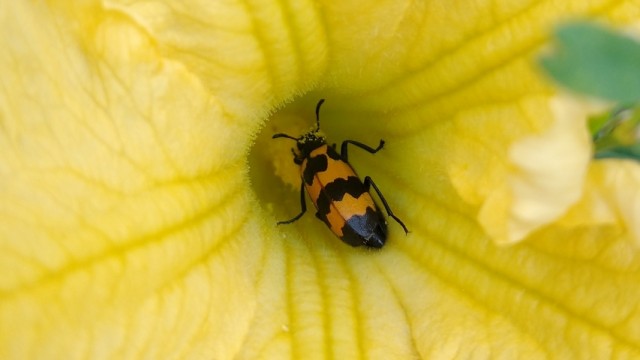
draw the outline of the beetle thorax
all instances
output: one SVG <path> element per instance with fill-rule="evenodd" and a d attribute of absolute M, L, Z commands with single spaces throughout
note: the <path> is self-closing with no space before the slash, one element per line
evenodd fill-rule
<path fill-rule="evenodd" d="M 307 157 L 314 150 L 326 143 L 325 137 L 321 135 L 316 131 L 311 131 L 311 132 L 304 134 L 301 138 L 297 140 L 297 147 L 299 152 L 297 155 L 298 158 L 303 159 Z"/>

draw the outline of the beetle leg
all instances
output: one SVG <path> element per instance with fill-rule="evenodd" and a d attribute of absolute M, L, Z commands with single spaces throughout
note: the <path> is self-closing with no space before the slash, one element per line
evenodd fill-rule
<path fill-rule="evenodd" d="M 346 140 L 342 142 L 341 147 L 341 155 L 342 159 L 346 162 L 348 162 L 348 151 L 347 146 L 348 144 L 352 144 L 372 154 L 374 154 L 383 148 L 384 144 L 385 144 L 384 140 L 381 139 L 379 144 L 377 148 L 373 148 L 369 146 L 359 142 L 352 140 Z"/>
<path fill-rule="evenodd" d="M 380 198 L 387 213 L 389 217 L 393 218 L 398 224 L 402 226 L 406 234 L 408 234 L 408 230 L 404 224 L 397 216 L 393 214 L 386 200 L 381 192 L 373 181 L 369 176 L 366 176 L 364 180 L 364 185 L 367 191 L 369 191 L 371 185 L 374 189 Z"/>
<path fill-rule="evenodd" d="M 277 222 L 277 225 L 293 223 L 303 216 L 306 211 L 305 191 L 304 184 L 304 179 L 301 184 L 300 194 L 301 212 L 293 218 L 289 220 L 285 221 L 281 221 Z"/>

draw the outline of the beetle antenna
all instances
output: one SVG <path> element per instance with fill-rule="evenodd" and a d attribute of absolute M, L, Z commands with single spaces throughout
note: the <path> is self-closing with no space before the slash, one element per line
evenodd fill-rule
<path fill-rule="evenodd" d="M 272 137 L 272 139 L 279 138 L 286 138 L 291 139 L 295 141 L 301 140 L 298 138 L 296 138 L 292 136 L 282 133 L 277 133 L 279 134 L 274 134 Z"/>
<path fill-rule="evenodd" d="M 316 114 L 316 118 L 317 126 L 316 131 L 317 133 L 320 129 L 319 112 L 321 105 L 324 103 L 325 99 L 320 99 L 318 103 L 317 104 L 315 112 Z"/>

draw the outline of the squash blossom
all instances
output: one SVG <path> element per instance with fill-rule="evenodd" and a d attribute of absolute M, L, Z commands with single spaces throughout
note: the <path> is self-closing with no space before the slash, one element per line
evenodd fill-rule
<path fill-rule="evenodd" d="M 586 123 L 587 108 L 561 94 L 539 71 L 535 59 L 548 44 L 554 25 L 573 18 L 592 18 L 629 31 L 640 31 L 638 1 L 420 1 L 416 2 L 316 1 L 2 1 L 0 5 L 0 346 L 1 359 L 275 359 L 546 358 L 631 358 L 640 356 L 640 256 L 640 171 L 637 162 L 593 159 Z M 299 179 L 288 142 L 269 139 L 276 131 L 299 135 L 314 126 L 314 104 L 325 97 L 322 126 L 330 144 L 351 138 L 374 146 L 383 138 L 386 147 L 375 155 L 354 149 L 349 158 L 361 177 L 370 175 L 411 232 L 407 235 L 391 220 L 385 248 L 375 252 L 342 244 L 310 211 L 294 224 L 275 226 L 299 213 Z"/>

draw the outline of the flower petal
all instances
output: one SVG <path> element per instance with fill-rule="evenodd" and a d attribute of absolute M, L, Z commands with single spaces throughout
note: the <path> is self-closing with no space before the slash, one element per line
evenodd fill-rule
<path fill-rule="evenodd" d="M 558 112 L 553 106 L 556 93 L 537 73 L 532 59 L 543 42 L 550 22 L 568 15 L 552 1 L 497 9 L 502 18 L 460 15 L 495 11 L 491 6 L 457 12 L 438 3 L 428 3 L 439 9 L 406 8 L 406 23 L 398 19 L 398 9 L 366 7 L 362 16 L 375 25 L 369 34 L 380 34 L 375 29 L 393 29 L 383 33 L 381 41 L 366 41 L 364 30 L 353 29 L 354 38 L 340 26 L 331 27 L 330 37 L 340 44 L 338 49 L 355 57 L 339 56 L 339 67 L 331 69 L 339 86 L 324 91 L 321 96 L 339 94 L 339 98 L 325 104 L 323 126 L 328 133 L 369 143 L 385 138 L 385 149 L 376 155 L 350 153 L 350 160 L 362 175 L 372 175 L 397 215 L 405 221 L 412 232 L 407 236 L 390 220 L 390 241 L 381 253 L 361 253 L 344 247 L 309 214 L 294 224 L 281 228 L 286 244 L 275 243 L 261 280 L 259 308 L 241 354 L 242 358 L 324 357 L 405 358 L 470 358 L 557 357 L 583 357 L 638 356 L 640 347 L 640 332 L 634 325 L 639 315 L 634 307 L 640 294 L 635 288 L 640 261 L 637 251 L 622 237 L 619 229 L 595 226 L 570 228 L 548 226 L 579 202 L 580 188 L 551 207 L 555 217 L 524 223 L 529 241 L 510 247 L 496 247 L 490 231 L 508 241 L 511 224 L 539 187 L 558 194 L 576 183 L 587 183 L 589 149 L 582 122 Z M 514 197 L 511 176 L 524 175 L 510 157 L 512 147 L 522 141 L 531 149 L 542 140 L 570 148 L 563 160 L 581 171 L 558 185 L 532 181 Z M 500 209 L 503 222 L 495 224 L 475 222 L 492 197 L 506 205 Z M 297 191 L 269 197 L 272 204 L 282 203 L 294 214 L 298 207 Z M 386 39 L 389 34 L 414 40 L 405 52 L 383 52 L 379 47 L 403 48 L 402 42 Z M 604 4 L 568 3 L 573 14 L 592 11 Z M 528 153 L 518 160 L 525 166 L 541 165 L 542 172 L 557 169 L 531 162 Z M 627 14 L 628 1 L 611 10 L 611 14 Z M 431 27 L 446 21 L 462 26 L 444 29 Z M 339 12 L 327 18 L 348 21 L 348 17 Z M 312 101 L 308 101 L 307 119 L 311 120 Z M 475 32 L 472 19 L 483 24 Z M 414 22 L 422 16 L 433 21 Z M 409 34 L 423 34 L 419 40 Z M 335 8 L 350 7 L 342 2 Z M 416 55 L 404 60 L 403 54 Z"/>
<path fill-rule="evenodd" d="M 550 106 L 555 119 L 551 128 L 542 135 L 524 139 L 513 146 L 511 150 L 511 162 L 516 169 L 509 175 L 513 194 L 513 203 L 508 214 L 496 212 L 486 204 L 481 211 L 480 222 L 485 225 L 486 218 L 506 219 L 507 224 L 499 228 L 505 229 L 507 234 L 492 234 L 489 226 L 485 226 L 497 241 L 512 242 L 522 240 L 533 231 L 556 220 L 567 211 L 569 207 L 577 202 L 582 195 L 587 169 L 591 159 L 591 143 L 586 127 L 586 112 L 583 104 L 572 104 L 569 100 L 553 99 Z"/>
<path fill-rule="evenodd" d="M 597 226 L 614 229 L 623 234 L 627 241 L 631 241 L 638 245 L 640 244 L 640 225 L 637 220 L 640 213 L 640 167 L 636 162 L 627 160 L 598 160 L 591 164 L 585 186 L 585 194 L 580 200 L 570 208 L 566 215 L 558 220 L 558 225 L 563 227 L 576 228 L 591 226 Z"/>
<path fill-rule="evenodd" d="M 0 358 L 129 358 L 141 354 L 154 358 L 203 356 L 228 358 L 240 344 L 255 305 L 251 279 L 256 273 L 255 263 L 237 261 L 249 248 L 258 255 L 262 249 L 248 239 L 262 237 L 247 194 L 244 162 L 254 124 L 232 117 L 184 64 L 162 57 L 155 42 L 132 17 L 89 3 L 12 2 L 1 5 L 3 49 L 0 60 L 3 75 L 0 96 L 0 274 Z"/>
<path fill-rule="evenodd" d="M 318 81 L 327 64 L 327 51 L 323 20 L 314 5 L 308 1 L 276 2 L 271 1 L 223 2 L 205 3 L 194 0 L 168 4 L 163 1 L 134 1 L 108 0 L 108 6 L 129 15 L 152 34 L 163 55 L 187 66 L 226 107 L 228 112 L 255 120 L 257 104 L 262 104 L 264 112 L 269 104 L 277 104 L 307 90 Z M 234 121 L 243 121 L 243 117 L 236 117 Z"/>
<path fill-rule="evenodd" d="M 601 191 L 607 194 L 611 205 L 611 211 L 619 216 L 621 225 L 627 232 L 636 245 L 640 245 L 640 211 L 640 167 L 637 162 L 627 161 L 613 161 L 605 162 L 599 166 L 595 167 L 594 172 L 602 172 L 602 178 Z"/>
<path fill-rule="evenodd" d="M 605 11 L 631 17 L 634 2 L 603 2 L 473 4 L 332 2 L 327 4 L 255 2 L 234 3 L 107 2 L 108 8 L 17 2 L 4 6 L 2 28 L 9 50 L 0 56 L 0 69 L 9 76 L 0 98 L 3 109 L 0 166 L 1 179 L 0 262 L 0 358 L 54 357 L 129 358 L 317 358 L 515 357 L 520 355 L 570 357 L 638 356 L 640 345 L 636 286 L 640 261 L 615 227 L 561 230 L 542 227 L 530 235 L 532 241 L 506 248 L 496 247 L 476 221 L 479 210 L 491 197 L 509 196 L 509 150 L 517 141 L 553 128 L 549 104 L 553 93 L 531 69 L 530 56 L 543 41 L 549 24 L 565 16 Z M 251 195 L 245 160 L 260 118 L 273 106 L 315 86 L 335 98 L 328 132 L 375 142 L 383 136 L 389 145 L 376 157 L 353 153 L 353 163 L 372 176 L 412 231 L 407 237 L 391 222 L 389 245 L 381 252 L 358 251 L 342 244 L 309 214 L 292 226 L 276 228 L 269 207 L 297 209 L 298 195 L 269 182 L 276 177 L 267 169 L 256 177 L 267 201 L 259 201 Z"/>

